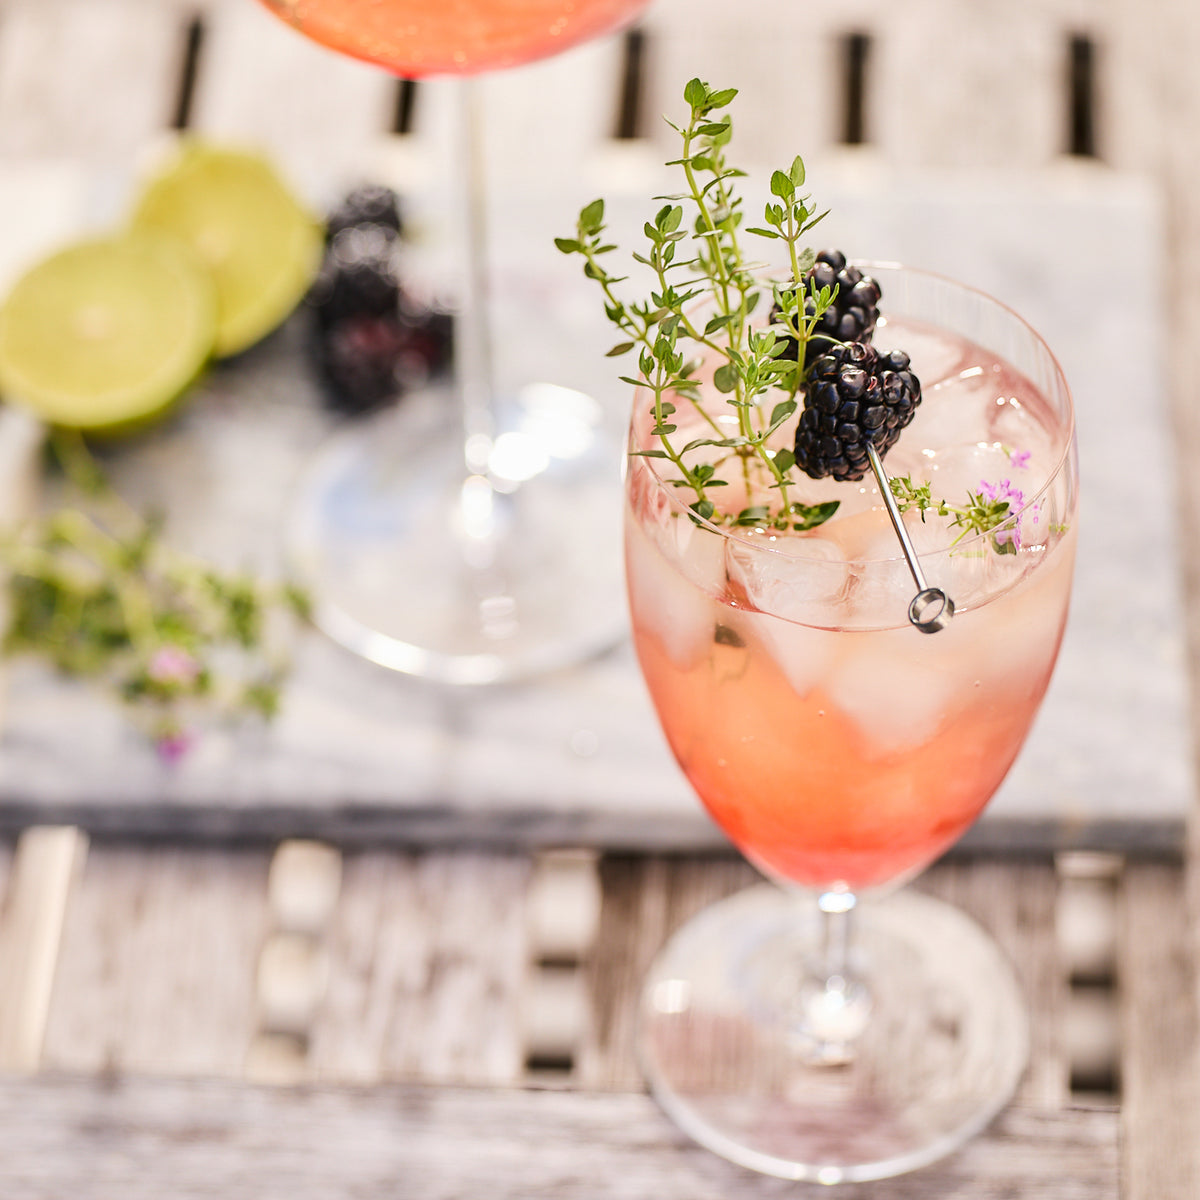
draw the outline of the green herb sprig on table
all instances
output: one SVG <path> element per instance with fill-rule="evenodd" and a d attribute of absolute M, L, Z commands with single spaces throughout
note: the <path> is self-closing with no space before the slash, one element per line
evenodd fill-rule
<path fill-rule="evenodd" d="M 282 650 L 273 645 L 279 617 L 306 618 L 310 608 L 305 594 L 291 585 L 267 586 L 248 576 L 226 574 L 167 545 L 158 522 L 133 511 L 115 494 L 78 435 L 56 430 L 50 440 L 74 498 L 48 515 L 29 522 L 0 544 L 0 558 L 7 575 L 8 622 L 3 643 L 5 654 L 41 656 L 64 674 L 102 684 L 126 706 L 168 761 L 185 752 L 199 723 L 213 719 L 275 716 L 287 663 Z"/>
<path fill-rule="evenodd" d="M 678 476 L 670 482 L 693 493 L 689 508 L 698 518 L 724 523 L 801 530 L 815 527 L 834 514 L 838 502 L 809 506 L 790 499 L 795 458 L 791 449 L 770 447 L 769 439 L 797 410 L 808 339 L 837 292 L 829 288 L 805 290 L 805 274 L 814 262 L 814 253 L 800 243 L 824 216 L 802 192 L 806 173 L 801 157 L 771 175 L 772 200 L 764 208 L 763 225 L 743 228 L 743 204 L 734 182 L 746 174 L 726 161 L 733 123 L 725 110 L 738 93 L 692 79 L 683 90 L 690 117 L 682 127 L 672 124 L 682 142 L 681 156 L 668 164 L 680 167 L 687 187 L 681 193 L 658 198 L 666 202 L 643 228 L 649 246 L 632 257 L 652 272 L 654 283 L 647 299 L 627 303 L 615 290 L 627 277 L 610 274 L 603 261 L 616 247 L 605 240 L 604 201 L 596 199 L 580 212 L 574 237 L 555 239 L 560 251 L 584 258 L 584 271 L 603 291 L 606 316 L 622 336 L 608 353 L 618 357 L 637 350 L 638 378 L 623 375 L 621 380 L 651 393 L 656 446 L 637 453 L 671 461 Z M 731 469 L 749 482 L 756 471 L 778 495 L 778 501 L 724 513 L 710 494 L 728 483 Z M 714 365 L 713 384 L 736 412 L 736 433 L 728 433 L 703 405 L 696 374 L 705 358 Z M 789 268 L 774 280 L 765 281 L 763 263 L 747 257 L 742 234 L 784 243 Z M 692 404 L 711 432 L 677 444 L 676 400 Z M 770 314 L 752 322 L 766 295 L 771 299 Z"/>

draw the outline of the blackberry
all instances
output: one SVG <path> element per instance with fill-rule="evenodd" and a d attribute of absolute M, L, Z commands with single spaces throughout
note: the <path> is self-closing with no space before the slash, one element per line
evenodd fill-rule
<path fill-rule="evenodd" d="M 326 328 L 351 317 L 383 317 L 396 312 L 400 296 L 400 287 L 396 267 L 395 239 L 383 227 L 376 225 L 346 227 L 333 237 L 309 295 L 309 303 L 315 312 L 320 327 Z"/>
<path fill-rule="evenodd" d="M 804 406 L 795 437 L 796 464 L 812 478 L 831 476 L 837 480 L 858 480 L 871 471 L 866 446 L 869 440 L 882 458 L 895 443 L 902 429 L 910 422 L 922 397 L 919 380 L 910 368 L 909 356 L 898 350 L 882 355 L 864 341 L 834 346 L 815 360 L 807 372 Z"/>
<path fill-rule="evenodd" d="M 876 326 L 881 289 L 875 280 L 847 262 L 844 254 L 837 250 L 824 250 L 817 254 L 815 263 L 806 276 L 809 291 L 837 285 L 838 291 L 833 303 L 822 315 L 814 329 L 809 359 L 823 352 L 837 342 L 869 342 Z M 806 312 L 811 316 L 816 307 L 811 295 L 805 302 Z"/>
<path fill-rule="evenodd" d="M 823 250 L 818 253 L 814 265 L 805 275 L 805 311 L 810 318 L 815 311 L 815 303 L 810 292 L 837 286 L 837 294 L 832 304 L 824 312 L 814 328 L 807 347 L 806 360 L 810 364 L 820 355 L 839 342 L 869 342 L 876 326 L 881 289 L 875 279 L 865 275 L 856 267 L 848 265 L 845 255 L 837 250 Z M 787 355 L 795 361 L 799 346 L 794 338 L 789 337 Z"/>
<path fill-rule="evenodd" d="M 397 238 L 403 234 L 404 225 L 399 198 L 395 191 L 385 186 L 376 184 L 365 184 L 348 193 L 327 219 L 326 239 L 329 243 L 344 229 L 369 225 L 379 226 Z"/>

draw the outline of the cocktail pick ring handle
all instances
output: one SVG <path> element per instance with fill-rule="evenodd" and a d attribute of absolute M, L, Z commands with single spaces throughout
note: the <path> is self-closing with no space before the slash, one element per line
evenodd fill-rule
<path fill-rule="evenodd" d="M 955 612 L 953 601 L 942 589 L 929 586 L 895 500 L 887 473 L 873 444 L 868 440 L 866 447 L 870 463 L 890 518 L 918 591 L 908 606 L 908 619 L 915 628 L 926 634 L 938 632 L 949 624 Z"/>

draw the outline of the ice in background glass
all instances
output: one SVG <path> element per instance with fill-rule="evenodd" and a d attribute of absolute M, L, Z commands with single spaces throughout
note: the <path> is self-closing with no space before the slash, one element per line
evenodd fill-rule
<path fill-rule="evenodd" d="M 639 661 L 670 747 L 707 810 L 749 860 L 784 887 L 757 887 L 707 910 L 675 936 L 651 971 L 643 1002 L 639 1050 L 653 1091 L 684 1128 L 710 1148 L 748 1166 L 784 1177 L 832 1182 L 883 1177 L 930 1162 L 981 1128 L 1010 1097 L 1025 1063 L 1027 1034 L 1023 1007 L 1011 970 L 979 930 L 946 905 L 893 889 L 955 841 L 993 796 L 1030 728 L 1050 677 L 1067 613 L 1075 545 L 1077 470 L 1071 397 L 1053 354 L 1020 317 L 978 292 L 918 271 L 871 265 L 883 293 L 876 348 L 904 348 L 922 382 L 923 404 L 885 461 L 891 475 L 931 480 L 933 496 L 960 503 L 968 490 L 1005 489 L 1016 516 L 998 529 L 965 537 L 932 512 L 904 516 L 928 579 L 951 595 L 958 612 L 945 630 L 925 636 L 905 620 L 914 585 L 871 476 L 856 484 L 802 479 L 798 500 L 843 502 L 835 517 L 808 533 L 778 533 L 695 521 L 660 459 L 630 455 L 627 472 L 626 576 Z M 644 396 L 635 401 L 629 448 L 648 449 L 653 418 Z M 757 500 L 753 479 L 722 494 L 726 512 Z M 686 442 L 687 404 L 672 416 Z"/>
<path fill-rule="evenodd" d="M 510 392 L 497 392 L 485 301 L 489 291 L 483 169 L 483 107 L 474 75 L 555 54 L 630 21 L 649 0 L 262 0 L 267 9 L 314 41 L 408 77 L 454 75 L 462 188 L 456 201 L 464 275 L 455 316 L 455 404 L 434 388 L 341 432 L 314 458 L 299 487 L 288 536 L 294 568 L 313 594 L 316 625 L 351 651 L 388 668 L 456 686 L 513 681 L 568 666 L 612 646 L 624 632 L 619 590 L 619 533 L 610 499 L 618 484 L 619 445 L 604 427 L 604 410 L 591 396 L 547 382 L 527 380 Z"/>

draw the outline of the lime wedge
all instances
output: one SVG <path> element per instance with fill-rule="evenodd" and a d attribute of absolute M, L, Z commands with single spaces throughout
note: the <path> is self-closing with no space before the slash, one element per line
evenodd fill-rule
<path fill-rule="evenodd" d="M 216 327 L 216 300 L 210 275 L 185 245 L 162 235 L 139 233 L 75 244 L 42 261 L 17 281 L 0 311 L 0 394 L 56 425 L 99 431 L 135 426 L 163 410 L 189 386 L 211 355 Z"/>
<path fill-rule="evenodd" d="M 165 230 L 185 239 L 213 273 L 219 301 L 215 356 L 227 357 L 248 348 L 280 324 L 303 297 L 319 266 L 323 239 L 320 224 L 296 199 L 266 160 L 252 153 L 193 142 L 182 144 L 173 158 L 146 186 L 134 210 L 133 227 Z"/>

